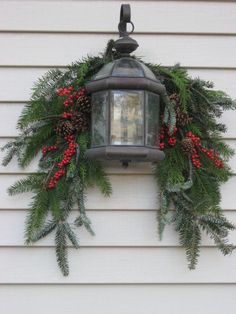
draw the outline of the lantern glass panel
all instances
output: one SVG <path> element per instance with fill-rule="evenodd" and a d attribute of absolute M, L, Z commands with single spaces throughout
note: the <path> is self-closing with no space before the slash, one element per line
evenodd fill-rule
<path fill-rule="evenodd" d="M 146 145 L 149 146 L 154 147 L 159 146 L 159 140 L 158 136 L 159 132 L 159 96 L 155 94 L 148 92 L 146 92 L 146 124 L 145 122 L 146 128 Z"/>
<path fill-rule="evenodd" d="M 116 61 L 115 66 L 112 72 L 112 76 L 135 77 L 143 77 L 143 71 L 141 67 L 138 62 L 135 61 L 130 58 L 123 58 L 121 59 Z"/>
<path fill-rule="evenodd" d="M 93 94 L 92 97 L 92 145 L 93 147 L 100 146 L 104 146 L 108 144 L 108 122 L 107 124 L 108 118 L 108 103 L 109 95 L 107 91 L 101 91 L 103 92 L 98 92 Z"/>
<path fill-rule="evenodd" d="M 111 145 L 144 145 L 144 132 L 143 127 L 144 117 L 144 91 L 118 90 L 112 90 L 111 93 L 111 132 L 111 136 L 110 141 Z"/>

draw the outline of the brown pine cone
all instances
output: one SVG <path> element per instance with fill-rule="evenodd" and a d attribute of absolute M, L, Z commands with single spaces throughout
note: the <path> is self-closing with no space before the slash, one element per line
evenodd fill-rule
<path fill-rule="evenodd" d="M 180 107 L 176 107 L 176 124 L 181 127 L 185 126 L 191 123 L 192 122 L 192 118 L 186 113 L 182 111 L 181 111 Z"/>
<path fill-rule="evenodd" d="M 81 132 L 85 131 L 88 127 L 88 119 L 87 115 L 81 112 L 76 112 L 72 115 L 71 120 L 71 121 L 75 130 L 79 132 Z"/>
<path fill-rule="evenodd" d="M 82 96 L 77 100 L 77 104 L 78 110 L 84 113 L 90 113 L 91 111 L 91 97 L 86 96 Z"/>
<path fill-rule="evenodd" d="M 180 98 L 178 94 L 176 93 L 174 93 L 169 96 L 170 100 L 175 102 L 176 104 L 176 106 L 180 106 Z"/>
<path fill-rule="evenodd" d="M 71 135 L 75 130 L 72 123 L 69 121 L 63 121 L 59 122 L 55 129 L 56 133 L 61 136 L 63 137 Z"/>
<path fill-rule="evenodd" d="M 181 104 L 179 95 L 175 93 L 174 93 L 169 96 L 171 101 L 174 101 L 176 105 L 175 107 L 176 115 L 176 122 L 177 126 L 178 126 L 182 127 L 191 123 L 192 121 L 192 117 L 191 119 L 187 113 L 182 111 L 181 108 Z"/>
<path fill-rule="evenodd" d="M 188 154 L 190 154 L 194 148 L 194 144 L 192 140 L 189 138 L 184 138 L 181 142 L 181 146 L 183 151 Z"/>

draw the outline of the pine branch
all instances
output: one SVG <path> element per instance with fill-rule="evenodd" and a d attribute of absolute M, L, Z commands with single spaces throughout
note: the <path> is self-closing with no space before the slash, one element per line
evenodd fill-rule
<path fill-rule="evenodd" d="M 55 231 L 55 229 L 57 225 L 55 221 L 51 220 L 47 221 L 49 222 L 46 222 L 42 229 L 36 232 L 31 238 L 31 242 L 36 242 L 50 234 L 54 229 Z"/>
<path fill-rule="evenodd" d="M 170 200 L 169 196 L 167 192 L 168 191 L 161 191 L 160 196 L 160 208 L 157 215 L 158 223 L 158 228 L 159 238 L 161 241 L 163 236 L 164 230 L 166 225 L 172 223 L 171 218 L 168 217 L 169 212 Z"/>
<path fill-rule="evenodd" d="M 188 205 L 187 202 L 180 198 L 175 200 L 176 215 L 175 213 L 175 223 L 176 229 L 179 233 L 180 244 L 185 248 L 186 252 L 186 256 L 189 264 L 188 265 L 189 269 L 195 269 L 198 260 L 199 254 L 199 250 L 201 239 L 201 233 L 196 221 L 195 216 L 191 214 L 189 210 L 192 204 Z"/>
<path fill-rule="evenodd" d="M 36 156 L 41 150 L 43 146 L 47 143 L 48 139 L 55 135 L 54 132 L 53 128 L 51 124 L 46 124 L 39 128 L 37 132 L 28 139 L 26 146 L 19 159 L 19 165 L 24 168 L 25 167 L 29 165 L 29 164 Z"/>
<path fill-rule="evenodd" d="M 157 76 L 161 77 L 165 85 L 170 93 L 172 93 L 176 92 L 179 94 L 181 102 L 181 109 L 186 112 L 188 107 L 188 103 L 190 99 L 189 84 L 189 79 L 186 70 L 181 68 L 178 64 L 172 68 L 168 68 L 157 65 L 150 65 L 149 63 L 149 65 L 153 71 Z"/>
<path fill-rule="evenodd" d="M 75 233 L 74 232 L 71 228 L 69 224 L 68 223 L 64 223 L 65 231 L 68 237 L 68 238 L 77 250 L 79 248 L 79 244 Z"/>
<path fill-rule="evenodd" d="M 80 213 L 79 217 L 76 218 L 74 222 L 75 226 L 79 227 L 84 226 L 87 231 L 92 235 L 95 235 L 95 233 L 92 228 L 91 225 L 92 225 L 91 221 L 86 214 L 87 213 Z"/>
<path fill-rule="evenodd" d="M 200 217 L 199 218 L 199 225 L 201 226 L 202 230 L 206 232 L 214 241 L 216 245 L 224 255 L 226 255 L 231 254 L 234 248 L 234 246 L 230 243 L 229 242 L 227 238 L 229 230 L 234 230 L 235 226 L 230 223 L 223 217 L 222 218 L 217 220 L 211 216 L 207 215 L 204 216 Z"/>
<path fill-rule="evenodd" d="M 47 192 L 48 191 L 42 190 L 36 193 L 33 197 L 33 201 L 30 205 L 30 211 L 26 219 L 26 228 L 25 233 L 26 243 L 29 244 L 33 241 L 37 234 L 43 226 L 49 210 L 49 196 Z"/>
<path fill-rule="evenodd" d="M 38 173 L 30 175 L 29 175 L 25 178 L 17 181 L 10 187 L 8 189 L 8 194 L 12 196 L 18 194 L 20 194 L 35 191 L 42 188 L 42 183 L 45 177 L 45 174 L 43 173 Z"/>
<path fill-rule="evenodd" d="M 45 75 L 36 82 L 32 90 L 33 90 L 32 98 L 33 100 L 38 99 L 47 98 L 45 99 L 50 100 L 52 95 L 54 94 L 57 88 L 59 82 L 63 75 L 62 71 L 58 69 L 52 69 L 54 70 L 49 70 Z"/>
<path fill-rule="evenodd" d="M 60 194 L 60 192 L 58 188 L 56 188 L 48 191 L 50 202 L 50 208 L 54 219 L 58 224 L 60 221 L 64 221 L 64 216 L 60 206 L 61 205 L 60 202 L 62 198 Z"/>
<path fill-rule="evenodd" d="M 68 251 L 66 237 L 66 233 L 65 226 L 63 223 L 59 223 L 58 227 L 57 225 L 55 240 L 56 250 L 57 262 L 59 267 L 61 271 L 64 276 L 68 276 L 69 274 L 68 255 Z"/>
<path fill-rule="evenodd" d="M 1 148 L 1 151 L 3 151 L 7 150 L 7 152 L 4 157 L 2 161 L 2 165 L 5 166 L 6 166 L 10 163 L 14 156 L 17 156 L 22 148 L 25 144 L 25 142 L 13 141 L 12 142 L 8 142 L 6 145 Z"/>
<path fill-rule="evenodd" d="M 24 150 L 27 145 L 29 138 L 30 134 L 31 135 L 37 130 L 44 125 L 44 122 L 40 121 L 38 121 L 34 123 L 34 124 L 23 130 L 19 137 L 18 137 L 13 141 L 8 142 L 8 143 L 1 148 L 2 151 L 6 151 L 6 154 L 2 161 L 2 166 L 7 166 L 15 155 L 18 159 L 19 162 L 23 150 Z"/>
<path fill-rule="evenodd" d="M 89 186 L 98 186 L 103 195 L 109 197 L 112 193 L 112 187 L 108 177 L 103 168 L 101 165 L 101 163 L 97 161 L 86 161 L 89 163 L 88 166 L 88 171 L 87 176 L 85 179 L 85 183 Z"/>
<path fill-rule="evenodd" d="M 77 217 L 74 223 L 75 223 L 75 225 L 79 227 L 84 226 L 88 232 L 92 235 L 94 235 L 95 234 L 91 226 L 91 222 L 89 218 L 87 217 L 85 209 L 84 200 L 84 193 L 83 186 L 81 183 L 81 181 L 78 181 L 78 183 L 76 187 L 76 194 L 78 206 L 80 214 L 78 218 Z"/>

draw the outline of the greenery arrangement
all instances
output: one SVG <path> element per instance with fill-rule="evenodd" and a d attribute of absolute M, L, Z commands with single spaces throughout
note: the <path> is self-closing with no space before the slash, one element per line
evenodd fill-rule
<path fill-rule="evenodd" d="M 37 172 L 18 181 L 8 189 L 10 195 L 29 192 L 33 193 L 26 225 L 25 237 L 27 244 L 34 243 L 54 231 L 57 261 L 64 276 L 68 275 L 69 271 L 67 253 L 67 246 L 69 242 L 76 248 L 80 247 L 74 228 L 83 226 L 94 235 L 90 220 L 86 213 L 84 204 L 88 187 L 97 186 L 106 197 L 112 193 L 111 184 L 100 162 L 88 160 L 85 156 L 85 152 L 90 146 L 90 116 L 91 106 L 90 97 L 83 86 L 103 65 L 120 57 L 113 49 L 113 40 L 108 43 L 105 53 L 101 56 L 89 57 L 68 67 L 65 71 L 51 70 L 35 84 L 31 100 L 24 108 L 18 121 L 19 137 L 2 148 L 7 151 L 2 164 L 7 165 L 15 155 L 20 166 L 25 167 L 39 154 L 41 154 Z M 159 187 L 160 199 L 160 210 L 158 210 L 159 232 L 161 238 L 165 226 L 172 223 L 179 234 L 180 243 L 185 247 L 190 270 L 196 266 L 201 240 L 201 235 L 204 231 L 212 238 L 223 254 L 229 254 L 234 246 L 227 241 L 228 232 L 236 227 L 224 217 L 220 205 L 220 185 L 229 179 L 231 172 L 227 162 L 234 152 L 222 141 L 221 133 L 227 131 L 225 126 L 217 121 L 224 110 L 235 109 L 235 104 L 224 92 L 212 90 L 214 84 L 198 79 L 191 79 L 185 70 L 177 65 L 172 68 L 166 68 L 159 65 L 147 64 L 166 87 L 169 97 L 168 102 L 161 103 L 161 114 L 160 147 L 166 154 L 165 160 L 153 166 L 153 171 Z M 68 217 L 74 207 L 78 208 L 78 215 L 73 224 L 68 222 Z"/>

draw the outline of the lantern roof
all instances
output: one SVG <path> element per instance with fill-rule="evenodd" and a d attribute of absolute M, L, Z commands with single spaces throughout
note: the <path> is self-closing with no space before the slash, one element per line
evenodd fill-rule
<path fill-rule="evenodd" d="M 96 92 L 109 89 L 126 89 L 147 90 L 158 94 L 162 94 L 165 89 L 161 83 L 159 79 L 157 79 L 153 72 L 143 63 L 134 58 L 125 56 L 121 58 L 107 64 L 102 67 L 99 72 L 92 77 L 91 81 L 87 82 L 86 87 L 87 91 L 90 93 Z"/>
<path fill-rule="evenodd" d="M 131 57 L 122 57 L 122 58 L 109 63 L 103 66 L 100 70 L 93 78 L 93 80 L 97 80 L 102 79 L 109 77 L 130 77 L 137 78 L 137 77 L 150 79 L 159 82 L 159 81 L 151 70 L 143 63 Z"/>

